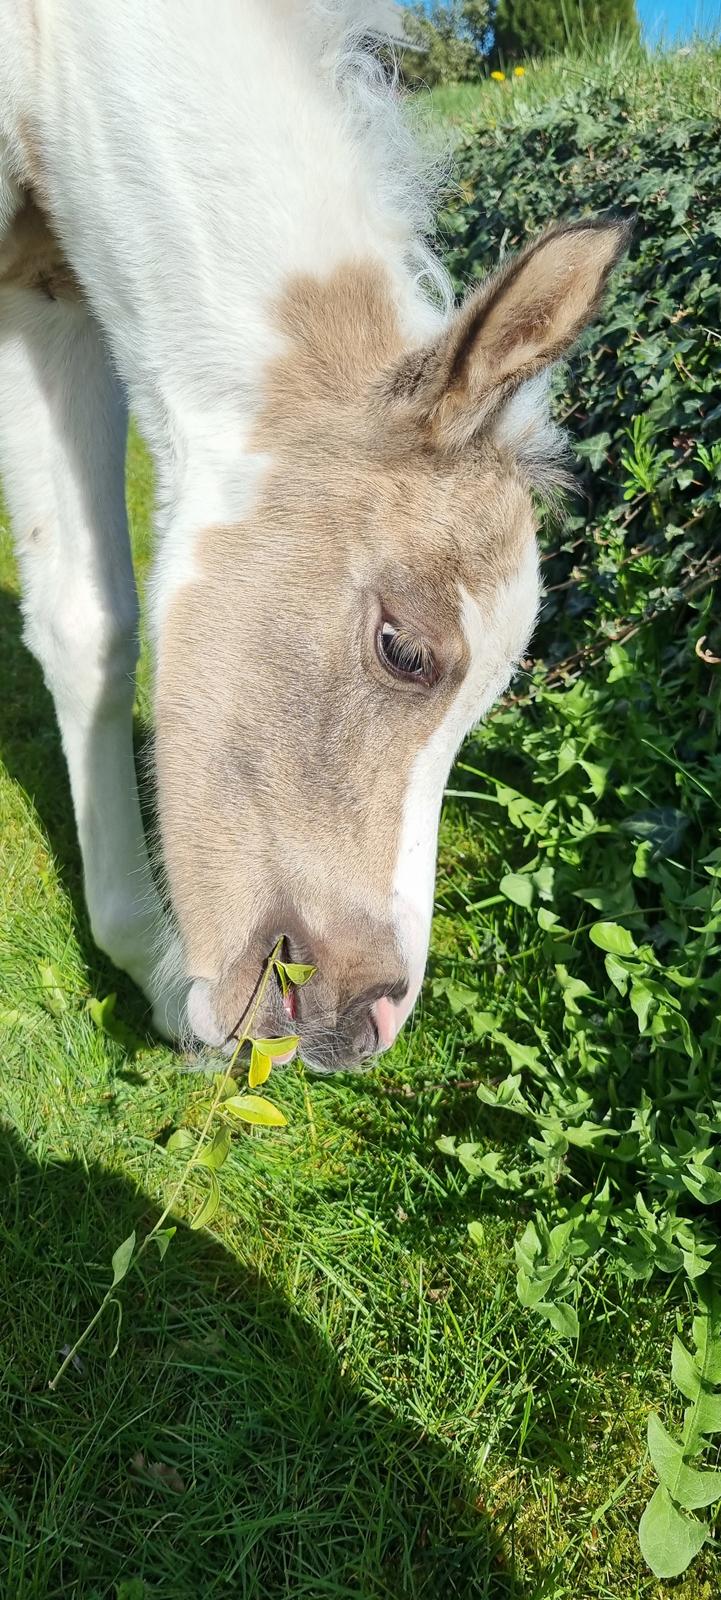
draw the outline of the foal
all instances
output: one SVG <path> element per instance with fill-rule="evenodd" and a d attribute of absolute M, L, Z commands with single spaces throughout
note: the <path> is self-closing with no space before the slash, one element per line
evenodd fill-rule
<path fill-rule="evenodd" d="M 291 957 L 318 966 L 295 1020 L 304 1058 L 321 1069 L 352 1065 L 390 1044 L 418 996 L 428 947 L 439 809 L 450 762 L 463 736 L 505 687 L 534 625 L 539 595 L 532 492 L 552 474 L 558 439 L 548 415 L 543 374 L 589 322 L 626 234 L 622 223 L 589 219 L 551 229 L 454 309 L 446 277 L 422 241 L 431 224 L 417 158 L 391 90 L 350 38 L 340 4 L 306 0 L 123 0 L 0 0 L 0 468 L 17 538 L 27 643 L 41 662 L 57 711 L 71 782 L 94 938 L 148 995 L 158 1027 L 221 1044 L 247 1001 L 265 953 L 283 935 Z M 123 489 L 128 402 L 152 450 L 157 482 L 157 556 L 151 594 L 159 819 L 169 910 L 161 903 L 147 859 L 133 766 L 132 711 L 138 616 Z M 279 992 L 258 1021 L 263 1032 L 288 1031 Z"/>

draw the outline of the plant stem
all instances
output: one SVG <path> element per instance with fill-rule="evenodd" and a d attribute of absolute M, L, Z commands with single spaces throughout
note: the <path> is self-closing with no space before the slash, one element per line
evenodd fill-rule
<path fill-rule="evenodd" d="M 60 1367 L 48 1385 L 49 1389 L 54 1391 L 57 1387 L 66 1370 L 74 1359 L 77 1353 L 101 1318 L 107 1306 L 114 1295 L 113 1289 L 109 1289 L 93 1317 L 68 1352 Z"/>
<path fill-rule="evenodd" d="M 190 1174 L 197 1164 L 207 1139 L 213 1119 L 220 1105 L 228 1077 L 244 1044 L 249 1040 L 252 1027 L 265 993 L 283 942 L 281 937 L 267 959 L 265 966 L 245 1014 L 238 1026 L 245 1022 L 227 1068 L 222 1075 L 196 1143 L 179 1179 L 159 1218 L 141 1242 L 128 1266 L 128 1272 L 137 1265 L 152 1240 L 158 1235 L 184 1189 Z M 114 1297 L 118 1284 L 114 1284 L 107 1292 L 93 1317 L 70 1349 L 53 1379 L 49 1381 L 49 1388 L 54 1391 L 79 1350 L 101 1318 L 107 1306 Z"/>

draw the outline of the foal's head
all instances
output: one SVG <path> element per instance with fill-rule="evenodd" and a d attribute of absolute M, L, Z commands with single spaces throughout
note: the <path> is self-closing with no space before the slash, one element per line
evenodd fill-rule
<path fill-rule="evenodd" d="M 161 638 L 157 720 L 161 827 L 170 888 L 190 980 L 189 1018 L 196 1035 L 217 1044 L 231 1033 L 251 994 L 263 959 L 281 935 L 290 959 L 314 963 L 318 975 L 299 995 L 292 1025 L 308 1063 L 326 1069 L 352 1066 L 391 1043 L 420 990 L 430 929 L 438 817 L 449 766 L 463 736 L 505 688 L 531 634 L 539 600 L 533 489 L 544 481 L 556 440 L 545 409 L 543 370 L 567 350 L 594 313 L 607 276 L 626 239 L 622 223 L 585 223 L 554 229 L 472 294 L 432 344 L 410 349 L 403 336 L 390 278 L 375 264 L 349 266 L 326 279 L 295 280 L 276 310 L 283 351 L 270 365 L 252 449 L 262 461 L 256 502 L 244 522 L 208 529 L 198 544 L 196 578 L 176 595 Z M 288 1033 L 281 994 L 273 993 L 255 1031 Z"/>

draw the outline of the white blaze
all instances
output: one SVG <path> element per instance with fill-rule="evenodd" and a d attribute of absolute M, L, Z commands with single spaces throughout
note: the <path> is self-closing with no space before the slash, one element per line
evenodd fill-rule
<path fill-rule="evenodd" d="M 535 542 L 529 538 L 527 552 L 517 575 L 495 594 L 492 603 L 476 601 L 462 586 L 460 592 L 462 605 L 461 620 L 470 653 L 469 669 L 444 719 L 413 762 L 404 803 L 399 849 L 393 886 L 393 912 L 402 949 L 408 965 L 409 991 L 397 1009 L 397 1029 L 402 1025 L 415 1003 L 422 981 L 428 949 L 433 908 L 438 829 L 443 793 L 452 761 L 464 737 L 506 688 L 515 664 L 526 648 L 537 614 L 540 590 Z"/>

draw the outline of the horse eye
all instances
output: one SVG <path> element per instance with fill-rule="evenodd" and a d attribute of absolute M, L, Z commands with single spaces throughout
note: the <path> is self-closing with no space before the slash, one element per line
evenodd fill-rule
<path fill-rule="evenodd" d="M 432 654 L 424 642 L 406 633 L 403 628 L 389 621 L 384 621 L 379 627 L 376 638 L 377 652 L 382 663 L 394 676 L 430 686 L 435 682 L 437 676 L 436 665 Z"/>

